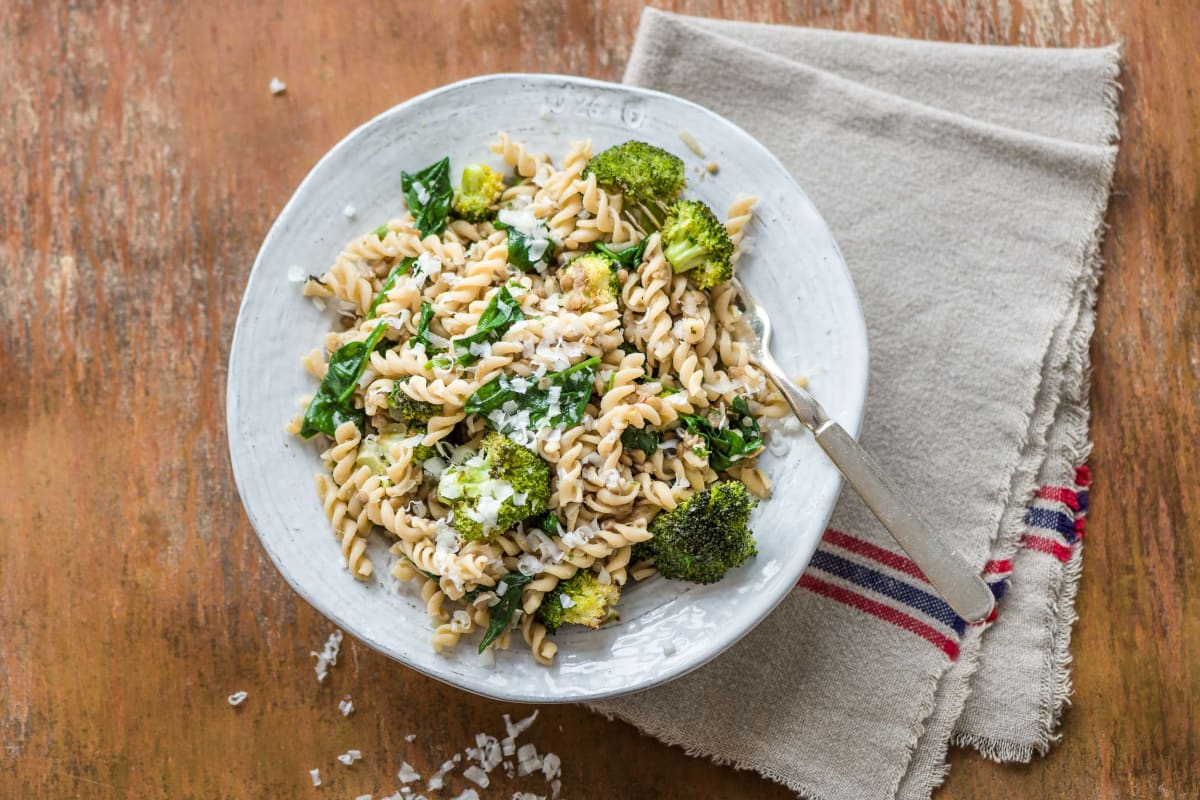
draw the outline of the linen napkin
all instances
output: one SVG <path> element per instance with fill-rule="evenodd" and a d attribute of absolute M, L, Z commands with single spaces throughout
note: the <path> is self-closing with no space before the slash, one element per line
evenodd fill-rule
<path fill-rule="evenodd" d="M 848 262 L 863 303 L 872 354 L 870 392 L 861 439 L 927 515 L 987 577 L 1000 601 L 993 621 L 970 627 L 953 614 L 850 490 L 840 498 L 825 538 L 798 587 L 761 626 L 713 663 L 666 686 L 594 706 L 694 754 L 759 772 L 810 798 L 926 798 L 945 776 L 948 743 L 970 744 L 992 759 L 1025 760 L 1049 747 L 1069 691 L 1069 643 L 1087 487 L 1088 351 L 1100 265 L 1099 248 L 1116 150 L 1118 49 L 1054 50 L 944 44 L 686 17 L 646 10 L 626 72 L 625 82 L 678 94 L 721 113 L 763 141 L 795 175 L 827 220 Z"/>

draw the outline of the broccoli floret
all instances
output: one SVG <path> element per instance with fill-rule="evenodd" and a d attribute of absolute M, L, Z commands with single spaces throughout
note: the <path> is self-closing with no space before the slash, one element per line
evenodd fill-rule
<path fill-rule="evenodd" d="M 658 571 L 667 578 L 702 583 L 717 582 L 728 569 L 739 566 L 756 553 L 755 543 L 747 523 L 756 502 L 742 482 L 730 480 L 716 483 L 679 504 L 674 510 L 661 512 L 652 520 L 649 529 L 653 535 L 643 547 L 635 548 L 634 557 L 653 557 Z"/>
<path fill-rule="evenodd" d="M 439 499 L 453 510 L 452 523 L 466 541 L 492 540 L 520 521 L 548 510 L 551 491 L 551 471 L 549 465 L 536 454 L 499 433 L 493 432 L 484 437 L 479 453 L 461 464 L 450 466 L 442 472 L 438 486 Z"/>
<path fill-rule="evenodd" d="M 648 205 L 670 202 L 679 196 L 686 183 L 684 163 L 680 158 L 657 147 L 638 141 L 628 141 L 599 153 L 588 162 L 583 175 L 594 174 L 598 183 L 612 190 L 619 190 L 631 201 Z"/>
<path fill-rule="evenodd" d="M 673 207 L 671 215 L 664 224 L 661 233 L 664 254 L 676 273 L 689 273 L 700 289 L 707 289 L 729 280 L 733 276 L 732 257 L 734 246 L 724 226 L 707 205 L 698 201 L 680 201 Z"/>
<path fill-rule="evenodd" d="M 566 581 L 560 583 L 550 592 L 545 595 L 536 616 L 552 634 L 564 624 L 576 624 L 595 629 L 616 614 L 614 610 L 620 594 L 620 588 L 614 584 L 602 584 L 592 571 L 580 571 Z"/>
<path fill-rule="evenodd" d="M 571 277 L 571 293 L 579 296 L 583 301 L 582 309 L 586 310 L 614 301 L 619 296 L 621 288 L 617 263 L 601 253 L 591 253 L 577 258 L 562 270 L 562 275 Z"/>
<path fill-rule="evenodd" d="M 442 405 L 428 403 L 416 400 L 407 395 L 402 389 L 402 381 L 396 381 L 388 395 L 388 404 L 387 413 L 394 420 L 411 425 L 425 426 L 434 416 L 442 415 L 443 409 Z"/>
<path fill-rule="evenodd" d="M 493 213 L 492 207 L 498 202 L 504 190 L 503 177 L 489 166 L 482 164 L 471 164 L 464 168 L 459 190 L 455 193 L 452 206 L 455 215 L 472 222 L 482 222 L 490 218 Z"/>

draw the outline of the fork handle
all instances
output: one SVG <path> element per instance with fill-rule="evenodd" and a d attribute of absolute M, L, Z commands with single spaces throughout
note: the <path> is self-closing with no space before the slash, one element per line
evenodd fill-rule
<path fill-rule="evenodd" d="M 815 439 L 868 507 L 921 570 L 932 585 L 958 615 L 968 622 L 977 622 L 986 619 L 994 608 L 995 599 L 989 587 L 955 548 L 933 531 L 871 455 L 838 423 L 828 420 L 813 431 Z"/>
<path fill-rule="evenodd" d="M 967 622 L 976 622 L 986 619 L 994 608 L 995 599 L 989 587 L 955 548 L 933 530 L 871 455 L 839 424 L 831 420 L 815 398 L 790 380 L 769 354 L 756 360 L 780 390 L 794 413 L 813 433 L 817 442 L 878 520 L 891 534 L 951 608 Z"/>

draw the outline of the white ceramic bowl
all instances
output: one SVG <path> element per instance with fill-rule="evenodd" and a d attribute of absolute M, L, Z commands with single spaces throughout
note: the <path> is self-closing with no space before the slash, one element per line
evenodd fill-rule
<path fill-rule="evenodd" d="M 481 695 L 523 702 L 582 701 L 637 691 L 677 677 L 711 659 L 749 631 L 792 589 L 816 548 L 840 488 L 840 477 L 807 434 L 793 433 L 785 455 L 766 453 L 759 462 L 774 482 L 774 497 L 758 506 L 752 521 L 760 555 L 712 586 L 699 586 L 656 578 L 627 587 L 620 604 L 621 619 L 596 632 L 567 627 L 557 634 L 559 649 L 554 667 L 539 667 L 521 641 L 496 654 L 494 667 L 481 665 L 471 639 L 450 656 L 432 653 L 428 619 L 415 586 L 391 579 L 385 537 L 375 535 L 369 547 L 377 577 L 363 585 L 338 565 L 339 548 L 316 497 L 312 476 L 320 470 L 320 444 L 284 434 L 284 422 L 297 411 L 297 398 L 316 389 L 298 359 L 320 343 L 333 318 L 317 311 L 285 277 L 292 264 L 320 274 L 345 243 L 403 210 L 399 176 L 449 154 L 455 174 L 468 161 L 500 162 L 486 147 L 500 129 L 559 159 L 573 139 L 591 138 L 596 151 L 634 137 L 678 153 L 688 165 L 689 193 L 721 213 L 741 190 L 761 198 L 738 274 L 768 307 L 777 330 L 773 352 L 790 374 L 804 374 L 831 416 L 856 435 L 865 401 L 868 360 L 864 322 L 851 278 L 827 226 L 796 182 L 765 148 L 740 128 L 698 105 L 661 93 L 572 77 L 516 74 L 487 76 L 446 86 L 397 105 L 349 134 L 314 167 L 273 224 L 253 266 L 237 322 L 228 371 L 227 412 L 232 466 L 247 513 L 269 555 L 295 590 L 333 622 L 371 647 L 430 676 Z M 681 129 L 692 133 L 706 152 L 702 160 L 679 139 Z M 711 160 L 720 163 L 719 174 L 699 180 L 693 168 Z M 342 213 L 348 203 L 358 211 L 352 220 Z"/>

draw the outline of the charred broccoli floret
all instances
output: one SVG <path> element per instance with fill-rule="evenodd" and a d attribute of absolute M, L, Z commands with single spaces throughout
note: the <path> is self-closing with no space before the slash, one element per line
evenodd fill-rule
<path fill-rule="evenodd" d="M 614 583 L 605 584 L 600 582 L 595 573 L 586 570 L 578 572 L 568 580 L 560 583 L 550 592 L 545 595 L 536 617 L 552 633 L 565 624 L 576 624 L 595 629 L 616 614 L 614 610 L 620 594 L 620 588 Z"/>
<path fill-rule="evenodd" d="M 442 415 L 443 409 L 441 405 L 428 403 L 413 399 L 402 390 L 402 381 L 396 381 L 388 395 L 387 413 L 390 417 L 398 422 L 403 422 L 409 425 L 425 426 L 434 416 Z"/>
<path fill-rule="evenodd" d="M 671 215 L 664 224 L 661 231 L 661 238 L 665 256 L 676 273 L 689 273 L 699 288 L 707 289 L 729 280 L 733 276 L 732 257 L 734 246 L 724 226 L 707 205 L 698 201 L 680 201 L 673 207 Z"/>
<path fill-rule="evenodd" d="M 664 150 L 640 141 L 628 141 L 603 151 L 590 159 L 584 171 L 584 176 L 594 174 L 598 183 L 612 190 L 620 190 L 629 200 L 649 206 L 661 203 L 669 203 L 678 196 L 686 184 L 684 163 L 680 158 Z"/>
<path fill-rule="evenodd" d="M 440 476 L 438 487 L 439 500 L 453 510 L 452 523 L 466 541 L 493 539 L 518 522 L 548 509 L 551 491 L 551 471 L 549 465 L 537 455 L 499 433 L 493 432 L 485 436 L 478 453 L 464 462 L 447 467 Z"/>
<path fill-rule="evenodd" d="M 621 287 L 617 263 L 601 253 L 589 253 L 574 260 L 560 272 L 560 279 L 567 277 L 571 278 L 569 292 L 580 297 L 584 311 L 613 301 L 620 295 Z"/>
<path fill-rule="evenodd" d="M 493 207 L 499 200 L 505 188 L 502 175 L 485 164 L 471 164 L 464 168 L 459 190 L 455 193 L 452 205 L 455 215 L 472 222 L 483 222 L 493 215 Z"/>
<path fill-rule="evenodd" d="M 730 480 L 716 483 L 680 503 L 674 510 L 661 512 L 652 521 L 649 527 L 653 537 L 635 547 L 634 559 L 653 558 L 658 571 L 667 578 L 705 584 L 718 581 L 729 569 L 739 566 L 756 553 L 755 541 L 748 525 L 750 514 L 756 503 L 742 482 Z"/>

